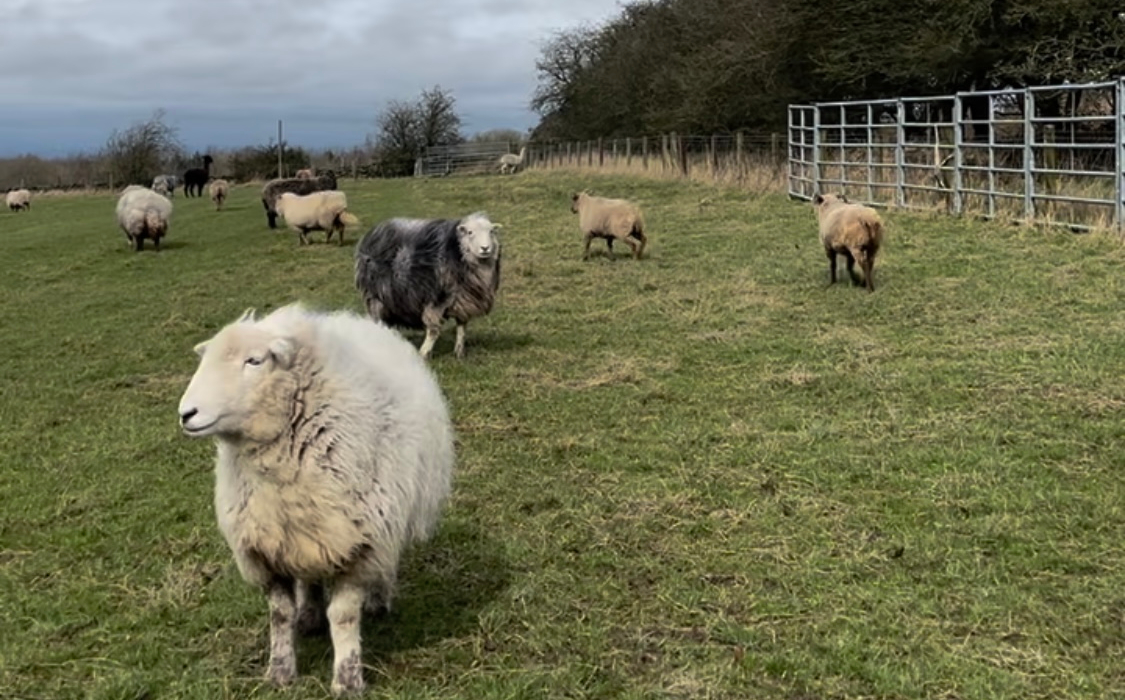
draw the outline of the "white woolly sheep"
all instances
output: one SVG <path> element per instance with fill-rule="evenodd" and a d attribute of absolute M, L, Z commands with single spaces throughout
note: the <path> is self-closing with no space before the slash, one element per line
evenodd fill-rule
<path fill-rule="evenodd" d="M 336 174 L 330 170 L 311 179 L 297 178 L 282 178 L 271 180 L 263 186 L 261 200 L 267 216 L 268 227 L 272 229 L 276 228 L 276 221 L 277 215 L 276 202 L 281 193 L 288 192 L 303 195 L 318 191 L 333 190 L 337 188 Z"/>
<path fill-rule="evenodd" d="M 847 271 L 854 285 L 862 284 L 854 269 L 856 261 L 860 264 L 864 277 L 863 282 L 869 292 L 873 291 L 873 264 L 883 239 L 883 224 L 877 212 L 869 207 L 848 202 L 844 195 L 817 194 L 813 201 L 817 213 L 820 239 L 829 260 L 830 285 L 836 282 L 837 254 L 846 256 Z"/>
<path fill-rule="evenodd" d="M 6 195 L 6 203 L 10 211 L 29 210 L 31 206 L 31 194 L 29 190 L 25 189 L 16 189 L 9 191 Z"/>
<path fill-rule="evenodd" d="M 621 240 L 631 247 L 635 259 L 640 259 L 647 242 L 642 214 L 638 206 L 626 200 L 592 196 L 586 191 L 572 195 L 571 212 L 579 214 L 579 225 L 585 236 L 584 260 L 588 259 L 591 242 L 595 238 L 604 238 L 607 243 L 607 254 L 613 259 L 613 239 Z"/>
<path fill-rule="evenodd" d="M 195 348 L 201 361 L 180 402 L 179 411 L 183 432 L 192 437 L 214 436 L 217 446 L 215 505 L 218 524 L 243 578 L 268 594 L 270 628 L 269 679 L 277 686 L 289 685 L 297 675 L 295 635 L 324 624 L 325 608 L 334 649 L 333 694 L 358 693 L 364 689 L 360 642 L 361 611 L 391 608 L 400 558 L 409 544 L 430 538 L 450 489 L 454 457 L 454 436 L 445 399 L 432 373 L 406 340 L 393 330 L 349 312 L 317 313 L 293 303 L 257 320 L 251 310 Z"/>
<path fill-rule="evenodd" d="M 119 199 L 116 208 L 117 222 L 137 252 L 143 250 L 143 240 L 148 237 L 153 240 L 155 249 L 159 250 L 160 240 L 167 232 L 172 211 L 172 204 L 169 199 L 143 186 L 133 185 L 125 189 Z"/>
<path fill-rule="evenodd" d="M 499 161 L 499 170 L 501 174 L 514 173 L 520 169 L 523 165 L 526 153 L 526 146 L 520 148 L 521 149 L 518 155 L 510 154 L 510 153 L 501 155 Z"/>
<path fill-rule="evenodd" d="M 307 169 L 300 169 L 295 172 L 294 177 L 300 179 L 311 179 L 315 177 L 315 173 L 314 169 L 309 168 Z"/>
<path fill-rule="evenodd" d="M 229 195 L 229 182 L 224 179 L 216 179 L 209 184 L 208 189 L 210 196 L 215 205 L 217 211 L 222 209 L 223 204 L 225 200 Z"/>
<path fill-rule="evenodd" d="M 288 226 L 299 233 L 301 245 L 308 244 L 308 231 L 321 230 L 326 231 L 326 243 L 329 242 L 334 232 L 339 232 L 338 244 L 343 246 L 346 226 L 360 224 L 359 219 L 347 211 L 347 200 L 344 192 L 335 190 L 314 192 L 303 196 L 287 192 L 281 194 L 275 204 L 276 211 L 284 218 Z"/>
<path fill-rule="evenodd" d="M 355 251 L 355 284 L 372 319 L 392 325 L 427 330 L 419 352 L 428 359 L 445 319 L 452 318 L 457 322 L 455 353 L 459 359 L 464 355 L 466 323 L 471 319 L 488 314 L 492 308 L 500 280 L 501 246 L 494 232 L 502 226 L 492 223 L 484 213 L 478 212 L 460 219 L 393 219 L 380 223 L 364 236 Z"/>

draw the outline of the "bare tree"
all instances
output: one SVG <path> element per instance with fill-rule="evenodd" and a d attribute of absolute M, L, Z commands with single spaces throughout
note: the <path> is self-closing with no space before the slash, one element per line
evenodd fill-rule
<path fill-rule="evenodd" d="M 178 140 L 175 128 L 164 123 L 164 110 L 157 110 L 148 120 L 134 124 L 122 132 L 115 130 L 110 136 L 102 152 L 108 162 L 111 176 L 115 184 L 148 184 L 156 174 L 160 173 L 165 165 L 182 158 L 183 148 Z"/>
<path fill-rule="evenodd" d="M 416 102 L 391 101 L 377 117 L 376 121 L 378 132 L 374 139 L 374 148 L 380 171 L 385 175 L 407 175 L 413 172 L 414 161 L 426 147 L 459 143 L 464 140 L 460 132 L 461 119 L 455 110 L 455 100 L 451 93 L 436 86 L 430 90 L 424 90 Z"/>

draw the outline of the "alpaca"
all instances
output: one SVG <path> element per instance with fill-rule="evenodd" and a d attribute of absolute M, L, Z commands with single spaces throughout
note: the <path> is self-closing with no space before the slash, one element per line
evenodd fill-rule
<path fill-rule="evenodd" d="M 501 156 L 499 160 L 499 169 L 501 174 L 509 173 L 514 173 L 520 169 L 523 165 L 526 153 L 526 146 L 522 146 L 518 155 L 508 153 Z"/>
<path fill-rule="evenodd" d="M 196 196 L 202 196 L 204 186 L 210 178 L 209 168 L 214 159 L 209 155 L 204 155 L 202 160 L 203 164 L 203 168 L 193 168 L 186 171 L 183 176 L 185 197 L 191 197 L 194 190 Z"/>

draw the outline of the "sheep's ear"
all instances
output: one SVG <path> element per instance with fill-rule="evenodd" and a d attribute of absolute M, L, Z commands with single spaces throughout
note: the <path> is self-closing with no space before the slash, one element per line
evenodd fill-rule
<path fill-rule="evenodd" d="M 269 343 L 268 349 L 276 364 L 284 369 L 288 369 L 292 364 L 296 354 L 296 345 L 293 340 L 286 338 L 276 338 Z"/>
<path fill-rule="evenodd" d="M 246 309 L 237 321 L 238 323 L 247 322 L 253 322 L 257 319 L 254 318 L 255 310 L 254 306 Z"/>
<path fill-rule="evenodd" d="M 193 347 L 193 351 L 199 356 L 202 357 L 206 350 L 208 345 L 208 341 L 204 341 L 197 344 Z"/>
<path fill-rule="evenodd" d="M 818 193 L 814 197 L 813 202 L 815 205 L 819 205 L 823 203 L 824 199 L 822 195 Z"/>
<path fill-rule="evenodd" d="M 498 230 L 503 229 L 503 225 L 499 223 L 493 222 L 492 221 L 491 227 L 492 225 L 492 230 Z"/>

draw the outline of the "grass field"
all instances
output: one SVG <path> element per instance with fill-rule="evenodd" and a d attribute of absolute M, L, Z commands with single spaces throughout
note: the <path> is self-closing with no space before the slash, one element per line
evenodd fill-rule
<path fill-rule="evenodd" d="M 452 330 L 437 345 L 433 364 L 454 411 L 460 442 L 455 492 L 437 538 L 404 561 L 395 612 L 363 629 L 370 698 L 1102 698 L 1125 695 L 1125 493 L 1122 470 L 1125 250 L 1114 237 L 1002 227 L 946 218 L 888 213 L 888 243 L 876 266 L 876 293 L 827 284 L 811 208 L 774 195 L 630 178 L 527 173 L 515 177 L 344 183 L 354 212 L 367 224 L 391 215 L 459 215 L 482 207 L 503 224 L 504 274 L 497 309 L 469 327 L 467 358 L 452 358 Z M 316 306 L 360 308 L 352 283 L 352 246 L 298 246 L 294 233 L 268 231 L 254 188 L 236 188 L 226 212 L 180 196 L 164 251 L 132 253 L 114 224 L 112 195 L 39 198 L 29 214 L 0 214 L 0 698 L 159 698 L 322 697 L 331 677 L 331 647 L 324 637 L 301 641 L 297 689 L 277 694 L 263 686 L 268 621 L 265 596 L 242 582 L 213 521 L 212 444 L 181 436 L 175 407 L 197 362 L 190 348 L 252 305 L 264 311 L 300 298 Z M 580 259 L 582 243 L 567 195 L 585 185 L 644 202 L 652 236 L 647 259 Z"/>

